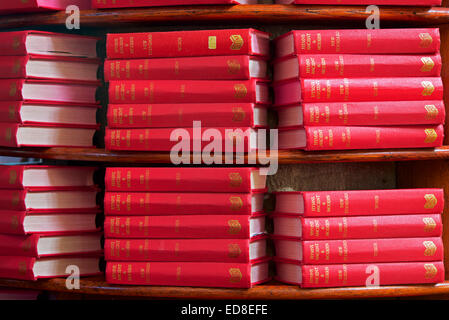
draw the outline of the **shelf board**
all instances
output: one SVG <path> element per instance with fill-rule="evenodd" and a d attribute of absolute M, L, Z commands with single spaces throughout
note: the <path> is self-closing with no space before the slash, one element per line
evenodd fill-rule
<path fill-rule="evenodd" d="M 312 163 L 341 162 L 362 162 L 395 161 L 434 160 L 449 159 L 449 145 L 437 148 L 421 149 L 393 149 L 371 150 L 330 151 L 322 152 L 288 151 L 279 151 L 278 160 L 278 164 Z M 108 163 L 120 163 L 161 164 L 171 164 L 170 155 L 168 152 L 116 152 L 93 148 L 0 148 L 0 156 L 23 157 L 38 158 L 50 160 L 79 161 L 101 162 Z M 254 157 L 245 156 L 245 164 Z M 248 164 L 255 164 L 254 160 Z"/>
<path fill-rule="evenodd" d="M 251 289 L 194 288 L 190 287 L 148 286 L 117 286 L 106 283 L 103 277 L 81 278 L 80 289 L 75 292 L 81 294 L 108 296 L 162 298 L 195 299 L 211 299 L 270 300 L 329 299 L 379 298 L 397 297 L 419 297 L 449 294 L 449 282 L 432 285 L 383 286 L 370 288 L 362 287 L 356 287 L 321 289 L 302 289 L 296 286 L 284 285 L 274 281 L 267 284 L 256 286 Z M 33 281 L 25 281 L 0 279 L 0 286 L 7 287 L 30 289 L 63 293 L 73 293 L 73 290 L 66 289 L 65 278 Z"/>
<path fill-rule="evenodd" d="M 81 12 L 80 19 L 83 27 L 122 27 L 126 24 L 137 26 L 152 25 L 196 23 L 213 23 L 224 22 L 235 25 L 246 23 L 281 24 L 297 24 L 304 21 L 311 22 L 325 22 L 364 21 L 370 14 L 365 12 L 367 6 L 281 5 L 258 4 L 260 5 L 210 6 L 188 6 L 118 9 L 86 10 Z M 385 22 L 396 22 L 432 25 L 449 23 L 449 8 L 439 7 L 380 7 L 380 21 Z M 0 29 L 11 28 L 53 26 L 64 26 L 67 16 L 66 12 L 61 12 L 15 15 L 4 16 L 0 20 Z"/>

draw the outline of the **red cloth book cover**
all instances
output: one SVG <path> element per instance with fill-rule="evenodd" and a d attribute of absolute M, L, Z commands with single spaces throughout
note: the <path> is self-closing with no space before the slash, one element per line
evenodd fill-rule
<path fill-rule="evenodd" d="M 18 1 L 3 1 L 0 4 L 0 14 L 22 13 L 31 12 L 41 11 L 58 10 L 64 10 L 70 5 L 74 5 L 78 6 L 82 10 L 86 10 L 91 9 L 91 0 L 22 0 Z"/>

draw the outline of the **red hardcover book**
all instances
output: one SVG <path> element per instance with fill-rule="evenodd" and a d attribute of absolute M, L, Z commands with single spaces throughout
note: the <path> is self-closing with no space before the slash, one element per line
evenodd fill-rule
<path fill-rule="evenodd" d="M 79 210 L 72 213 L 58 212 L 54 212 L 33 214 L 33 212 L 21 211 L 0 211 L 0 233 L 5 234 L 18 235 L 41 234 L 56 235 L 77 234 L 85 232 L 94 232 L 99 230 L 96 224 L 98 209 L 93 210 Z"/>
<path fill-rule="evenodd" d="M 307 288 L 342 287 L 355 286 L 374 287 L 378 285 L 396 285 L 419 284 L 427 284 L 444 282 L 444 265 L 443 261 L 423 262 L 378 263 L 354 264 L 314 265 L 301 265 L 281 260 L 276 260 L 277 278 L 279 281 L 301 286 Z M 376 283 L 375 279 L 380 280 Z"/>
<path fill-rule="evenodd" d="M 43 278 L 68 277 L 70 274 L 66 273 L 67 267 L 75 265 L 79 268 L 80 276 L 88 276 L 101 274 L 99 267 L 99 257 L 53 257 L 37 259 L 33 257 L 7 256 L 0 256 L 0 278 L 16 279 L 23 280 L 35 280 Z"/>
<path fill-rule="evenodd" d="M 66 10 L 67 7 L 71 5 L 75 5 L 82 10 L 86 10 L 91 9 L 91 0 L 22 0 L 20 1 L 3 1 L 0 5 L 0 14 L 24 13 L 31 12 L 59 10 Z"/>
<path fill-rule="evenodd" d="M 111 284 L 132 285 L 176 286 L 205 287 L 244 288 L 249 288 L 253 286 L 269 280 L 268 269 L 268 261 L 253 264 L 233 263 L 189 262 L 108 262 L 106 270 L 106 281 Z"/>
<path fill-rule="evenodd" d="M 66 57 L 72 57 L 96 59 L 97 55 L 96 46 L 99 38 L 72 34 L 55 33 L 30 30 L 21 31 L 0 32 L 0 56 L 7 56 L 40 55 Z M 0 6 L 17 5 L 16 1 L 6 2 L 3 1 Z M 67 0 L 71 4 L 75 4 L 73 0 Z M 53 1 L 51 0 L 36 0 L 38 1 Z M 62 7 L 65 11 L 66 6 Z M 30 2 L 35 0 L 29 0 Z"/>
<path fill-rule="evenodd" d="M 400 215 L 366 216 L 335 217 L 327 218 L 302 218 L 298 216 L 277 214 L 273 217 L 274 221 L 274 235 L 279 236 L 290 237 L 305 240 L 326 240 L 359 239 L 398 238 L 425 237 L 440 237 L 442 233 L 442 224 L 440 214 L 416 215 Z"/>
<path fill-rule="evenodd" d="M 444 207 L 444 193 L 443 189 L 398 189 L 376 190 L 334 191 L 296 192 L 276 192 L 276 213 L 298 214 L 307 217 L 357 216 L 364 215 L 388 215 L 411 214 L 438 214 L 443 213 Z"/>
<path fill-rule="evenodd" d="M 128 33 L 108 34 L 106 46 L 107 50 L 107 58 L 112 59 L 160 58 L 177 57 L 206 56 L 247 55 L 269 56 L 269 34 L 252 29 L 225 29 L 223 30 L 208 30 L 182 31 L 139 33 Z"/>
<path fill-rule="evenodd" d="M 361 102 L 307 103 L 279 108 L 278 111 L 279 120 L 278 124 L 279 128 L 306 126 L 363 126 L 367 124 L 378 126 L 401 125 L 430 124 L 443 124 L 445 121 L 445 108 L 444 101 L 415 101 Z"/>
<path fill-rule="evenodd" d="M 151 59 L 111 60 L 106 60 L 104 68 L 105 81 L 120 80 L 242 80 L 254 78 L 267 78 L 267 63 L 259 58 L 243 55 L 245 56 L 219 56 Z"/>
<path fill-rule="evenodd" d="M 93 178 L 97 168 L 91 167 L 65 166 L 52 166 L 30 165 L 15 165 L 11 166 L 0 166 L 0 189 L 18 189 L 31 188 L 35 189 L 40 188 L 48 190 L 63 189 L 78 187 L 93 187 L 95 184 Z"/>
<path fill-rule="evenodd" d="M 263 203 L 264 193 L 180 193 L 159 193 L 137 192 L 132 193 L 122 192 L 105 192 L 104 209 L 105 215 L 192 215 L 211 214 L 218 215 L 222 214 L 227 215 L 249 215 L 263 211 Z"/>
<path fill-rule="evenodd" d="M 320 241 L 301 241 L 286 239 L 275 239 L 276 257 L 282 259 L 295 261 L 303 264 L 310 265 L 356 263 L 388 262 L 441 261 L 444 259 L 443 250 L 443 243 L 441 238 L 433 237 L 435 238 L 413 238 L 381 239 L 342 240 Z"/>
<path fill-rule="evenodd" d="M 325 30 L 296 30 L 285 34 L 277 38 L 275 43 L 276 47 L 275 54 L 277 58 L 295 54 L 424 54 L 439 52 L 440 46 L 440 36 L 438 28 L 409 28 L 407 29 L 369 29 Z"/>
<path fill-rule="evenodd" d="M 416 77 L 420 76 L 429 77 L 435 77 L 440 76 L 442 63 L 440 53 L 426 56 L 406 55 L 375 55 L 327 54 L 305 55 L 297 55 L 279 60 L 274 63 L 274 81 L 280 81 L 289 79 L 306 78 L 338 78 L 395 77 Z"/>
<path fill-rule="evenodd" d="M 351 78 L 329 79 L 304 79 L 285 82 L 275 84 L 274 88 L 275 96 L 275 105 L 280 106 L 294 104 L 312 102 L 342 102 L 375 101 L 442 100 L 443 96 L 443 85 L 440 77 L 405 77 L 401 78 Z"/>
<path fill-rule="evenodd" d="M 124 81 L 111 81 L 109 85 L 109 102 L 112 104 L 125 104 L 154 103 L 158 104 L 187 103 L 211 103 L 215 102 L 226 103 L 245 103 L 268 104 L 270 103 L 267 83 L 256 80 L 239 80 L 218 81 L 196 80 L 185 81 L 181 80 L 156 80 L 152 81 L 140 80 L 126 80 Z"/>
<path fill-rule="evenodd" d="M 440 6 L 442 2 L 441 0 L 412 0 L 414 1 L 406 0 L 352 0 L 291 0 L 275 0 L 276 3 L 281 4 L 302 4 L 325 5 L 369 5 L 373 4 L 380 5 L 390 5 L 413 6 Z"/>
<path fill-rule="evenodd" d="M 145 129 L 106 129 L 105 138 L 105 146 L 107 150 L 150 151 L 171 151 L 187 153 L 207 151 L 212 154 L 221 148 L 221 152 L 226 153 L 249 153 L 259 148 L 258 143 L 257 132 L 252 128 L 237 128 L 233 127 L 225 128 L 167 128 Z"/>
<path fill-rule="evenodd" d="M 111 104 L 108 106 L 107 121 L 109 128 L 156 128 L 160 127 L 173 128 L 192 127 L 193 121 L 201 121 L 201 125 L 207 127 L 266 127 L 268 124 L 266 107 L 248 103 L 194 103 L 192 104 Z"/>
<path fill-rule="evenodd" d="M 215 192 L 238 193 L 248 193 L 253 191 L 266 189 L 266 180 L 267 176 L 262 174 L 258 168 L 188 168 L 156 167 L 152 168 L 118 167 L 110 167 L 106 169 L 105 182 L 105 187 L 106 191 L 122 191 L 134 192 L 138 191 L 155 192 Z"/>
<path fill-rule="evenodd" d="M 139 7 L 166 6 L 191 5 L 201 5 L 224 4 L 256 4 L 258 0 L 92 0 L 92 6 L 95 8 L 116 8 Z"/>
<path fill-rule="evenodd" d="M 105 237 L 113 239 L 117 238 L 152 239 L 167 239 L 171 238 L 178 239 L 247 239 L 265 233 L 265 216 L 261 215 L 253 216 L 233 215 L 184 215 L 180 216 L 107 216 L 104 223 Z"/>
<path fill-rule="evenodd" d="M 439 147 L 443 145 L 444 131 L 443 125 L 432 125 L 424 126 L 420 126 L 360 127 L 354 126 L 350 127 L 338 126 L 313 126 L 302 128 L 281 130 L 279 133 L 279 149 L 303 149 L 308 151 L 327 150 L 371 149 L 402 148 L 428 148 Z"/>
<path fill-rule="evenodd" d="M 102 235 L 98 233 L 85 233 L 87 234 L 67 235 L 44 235 L 34 234 L 26 236 L 0 234 L 0 256 L 21 256 L 34 257 L 38 258 L 43 257 L 67 255 L 102 254 L 101 239 Z"/>
<path fill-rule="evenodd" d="M 99 105 L 76 106 L 59 103 L 40 102 L 24 101 L 0 101 L 0 118 L 2 122 L 19 124 L 24 125 L 40 125 L 38 124 L 69 126 L 97 127 L 96 115 Z"/>
<path fill-rule="evenodd" d="M 106 239 L 105 244 L 105 259 L 108 261 L 142 261 L 165 262 L 208 262 L 247 263 L 267 257 L 266 246 L 266 239 L 262 237 L 256 237 L 252 239 L 151 239 Z"/>

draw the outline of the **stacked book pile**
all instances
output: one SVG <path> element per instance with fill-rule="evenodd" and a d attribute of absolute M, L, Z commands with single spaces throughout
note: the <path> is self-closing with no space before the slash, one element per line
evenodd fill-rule
<path fill-rule="evenodd" d="M 97 190 L 94 186 L 94 177 L 95 168 L 70 166 L 71 167 L 41 166 L 1 166 L 0 171 L 0 246 L 0 278 L 7 278 L 29 280 L 35 280 L 39 278 L 60 277 L 67 277 L 73 272 L 82 276 L 100 274 L 99 257 L 102 252 L 101 243 L 101 235 L 96 224 L 96 218 L 99 210 L 96 202 Z"/>
<path fill-rule="evenodd" d="M 443 100 L 443 83 L 440 75 L 441 69 L 440 42 L 439 29 L 387 29 L 291 31 L 276 40 L 276 61 L 274 65 L 274 79 L 275 103 L 278 108 L 279 118 L 279 149 L 327 150 L 436 147 L 443 144 L 443 125 L 445 118 L 445 108 Z"/>
<path fill-rule="evenodd" d="M 107 59 L 105 63 L 105 81 L 109 83 L 109 104 L 107 117 L 106 148 L 112 150 L 153 151 L 170 151 L 181 143 L 184 147 L 182 151 L 200 151 L 213 139 L 214 148 L 221 148 L 224 152 L 226 142 L 242 141 L 247 152 L 256 142 L 254 127 L 266 126 L 267 118 L 266 106 L 269 102 L 268 86 L 266 82 L 267 74 L 267 61 L 269 54 L 269 35 L 252 29 L 237 29 L 235 30 L 211 30 L 118 34 L 107 34 Z"/>
<path fill-rule="evenodd" d="M 105 215 L 105 257 L 107 261 L 106 276 L 107 282 L 113 284 L 248 288 L 254 285 L 268 280 L 268 269 L 263 201 L 267 177 L 260 175 L 258 169 L 248 168 L 108 168 L 106 174 Z"/>
<path fill-rule="evenodd" d="M 143 7 L 166 6 L 196 5 L 200 5 L 235 4 L 257 4 L 258 0 L 92 0 L 92 6 L 95 8 L 124 8 Z"/>
<path fill-rule="evenodd" d="M 9 147 L 32 146 L 93 147 L 93 136 L 97 128 L 96 113 L 98 106 L 96 98 L 96 91 L 98 87 L 97 73 L 100 63 L 97 57 L 96 47 L 97 39 L 90 37 L 33 31 L 0 32 L 0 145 Z"/>
<path fill-rule="evenodd" d="M 80 10 L 84 10 L 91 9 L 91 0 L 22 0 L 18 1 L 1 1 L 0 6 L 0 14 L 26 13 L 31 12 L 62 10 L 65 11 L 68 6 L 77 6 Z"/>
<path fill-rule="evenodd" d="M 405 284 L 438 283 L 444 281 L 442 226 L 441 214 L 444 208 L 444 195 L 442 189 L 398 189 L 392 190 L 297 192 L 281 192 L 276 194 L 276 212 L 274 216 L 274 234 L 276 253 L 277 277 L 280 281 L 298 285 L 306 288 L 323 287 L 369 286 Z"/>
<path fill-rule="evenodd" d="M 443 0 L 275 0 L 274 2 L 278 4 L 302 4 L 325 5 L 380 5 L 415 6 L 441 6 Z"/>

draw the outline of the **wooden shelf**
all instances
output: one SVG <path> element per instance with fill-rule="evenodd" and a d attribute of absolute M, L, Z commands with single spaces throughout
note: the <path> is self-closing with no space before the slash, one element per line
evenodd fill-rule
<path fill-rule="evenodd" d="M 7 280 L 0 279 L 0 286 L 30 289 L 63 293 L 71 293 L 106 296 L 161 298 L 190 299 L 224 299 L 253 300 L 276 300 L 327 299 L 380 298 L 397 297 L 422 297 L 449 294 L 449 282 L 431 285 L 386 286 L 369 288 L 363 287 L 356 287 L 321 289 L 302 289 L 296 286 L 284 285 L 274 281 L 267 284 L 256 286 L 251 289 L 232 289 L 177 287 L 149 286 L 116 286 L 106 283 L 103 277 L 81 278 L 80 289 L 75 292 L 66 288 L 64 279 L 58 279 L 40 280 L 35 282 L 31 281 Z"/>
<path fill-rule="evenodd" d="M 82 11 L 80 17 L 82 26 L 99 28 L 132 25 L 136 26 L 185 24 L 190 23 L 198 24 L 205 23 L 215 24 L 224 22 L 228 25 L 238 25 L 251 23 L 276 24 L 299 24 L 303 22 L 325 22 L 364 21 L 370 14 L 365 12 L 367 6 L 329 6 L 307 5 L 276 5 L 260 4 L 258 5 L 214 6 L 189 6 L 124 9 L 92 10 Z M 409 24 L 433 25 L 449 23 L 449 8 L 439 7 L 381 7 L 380 21 L 385 22 L 399 22 Z M 64 26 L 67 16 L 65 12 L 57 12 L 55 13 L 43 13 L 5 16 L 0 19 L 0 29 L 28 27 Z"/>

